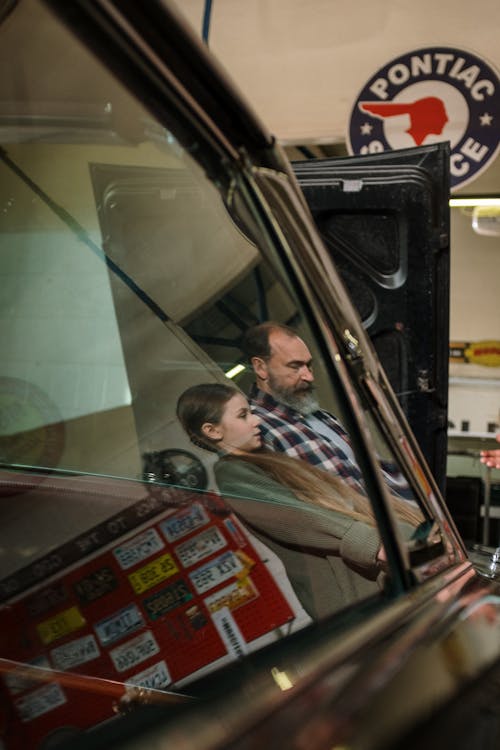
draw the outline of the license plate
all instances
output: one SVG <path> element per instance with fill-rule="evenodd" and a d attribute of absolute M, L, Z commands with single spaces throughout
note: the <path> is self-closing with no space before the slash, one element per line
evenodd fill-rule
<path fill-rule="evenodd" d="M 113 550 L 115 556 L 122 569 L 126 570 L 162 550 L 165 546 L 158 532 L 154 529 L 150 529 L 140 534 L 119 547 Z"/>
<path fill-rule="evenodd" d="M 191 600 L 193 596 L 187 584 L 184 580 L 178 580 L 149 597 L 143 600 L 143 604 L 149 618 L 154 621 L 171 610 Z"/>
<path fill-rule="evenodd" d="M 194 503 L 193 505 L 177 513 L 172 517 L 167 519 L 160 524 L 160 527 L 169 542 L 173 542 L 187 535 L 198 528 L 209 523 L 209 518 L 204 508 L 198 503 Z"/>
<path fill-rule="evenodd" d="M 212 614 L 212 619 L 217 630 L 228 652 L 236 659 L 243 657 L 248 651 L 247 645 L 241 632 L 230 611 L 226 608 L 223 608 Z"/>
<path fill-rule="evenodd" d="M 224 525 L 231 535 L 239 547 L 243 547 L 247 545 L 247 541 L 242 534 L 240 529 L 232 518 L 224 519 Z"/>
<path fill-rule="evenodd" d="M 184 567 L 188 567 L 192 565 L 228 545 L 226 540 L 217 527 L 211 527 L 175 548 L 176 554 Z"/>
<path fill-rule="evenodd" d="M 165 687 L 172 681 L 165 661 L 162 661 L 134 675 L 127 679 L 127 685 L 149 688 L 150 689 L 161 689 Z"/>
<path fill-rule="evenodd" d="M 111 568 L 105 566 L 93 572 L 76 582 L 73 587 L 82 605 L 86 605 L 106 595 L 118 587 L 118 581 Z"/>
<path fill-rule="evenodd" d="M 15 705 L 20 717 L 23 722 L 29 722 L 46 713 L 66 703 L 66 697 L 61 687 L 56 683 L 52 683 L 39 688 L 17 700 Z"/>
<path fill-rule="evenodd" d="M 128 576 L 131 584 L 136 594 L 140 594 L 179 572 L 179 570 L 171 555 L 167 553 L 144 566 Z"/>
<path fill-rule="evenodd" d="M 93 635 L 87 635 L 65 644 L 56 648 L 51 651 L 51 657 L 53 665 L 56 669 L 63 670 L 67 670 L 75 667 L 81 664 L 94 660 L 100 656 L 99 648 Z"/>
<path fill-rule="evenodd" d="M 210 612 L 215 612 L 225 607 L 230 610 L 234 610 L 254 600 L 259 595 L 249 578 L 246 578 L 241 581 L 236 581 L 208 596 L 204 600 L 204 602 Z"/>
<path fill-rule="evenodd" d="M 153 635 L 149 631 L 139 635 L 122 645 L 117 647 L 109 652 L 116 669 L 119 673 L 131 669 L 138 664 L 150 658 L 159 652 L 159 647 Z"/>
<path fill-rule="evenodd" d="M 59 608 L 67 601 L 68 597 L 66 590 L 61 583 L 55 583 L 38 592 L 27 600 L 26 606 L 30 614 L 34 617 L 42 616 L 51 609 Z"/>
<path fill-rule="evenodd" d="M 95 631 L 102 645 L 108 645 L 135 631 L 144 625 L 144 621 L 141 613 L 135 604 L 131 604 L 94 625 Z"/>
<path fill-rule="evenodd" d="M 77 607 L 74 606 L 53 617 L 38 624 L 37 629 L 42 643 L 46 645 L 79 629 L 87 623 Z"/>
<path fill-rule="evenodd" d="M 244 567 L 236 555 L 232 552 L 226 552 L 203 566 L 190 573 L 189 576 L 195 588 L 198 593 L 203 593 L 240 572 Z"/>
<path fill-rule="evenodd" d="M 40 682 L 35 679 L 31 679 L 27 677 L 23 676 L 16 672 L 10 672 L 3 675 L 3 680 L 11 694 L 14 695 L 39 686 Z M 27 665 L 33 666 L 49 670 L 51 666 L 46 656 L 40 656 L 33 660 L 27 662 Z M 0 743 L 0 750 L 2 747 Z"/>

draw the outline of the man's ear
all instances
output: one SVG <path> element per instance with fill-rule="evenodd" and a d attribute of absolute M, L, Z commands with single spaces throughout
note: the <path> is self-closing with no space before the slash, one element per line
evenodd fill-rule
<path fill-rule="evenodd" d="M 268 369 L 266 361 L 262 358 L 256 356 L 251 358 L 251 363 L 255 373 L 258 378 L 263 381 L 267 380 L 268 376 Z"/>
<path fill-rule="evenodd" d="M 222 438 L 222 432 L 216 424 L 207 422 L 201 426 L 201 431 L 204 436 L 209 440 L 213 442 L 219 442 Z"/>

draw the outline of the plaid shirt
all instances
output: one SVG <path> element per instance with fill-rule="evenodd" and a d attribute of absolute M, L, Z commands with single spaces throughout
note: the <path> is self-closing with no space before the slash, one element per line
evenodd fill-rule
<path fill-rule="evenodd" d="M 259 389 L 254 385 L 250 395 L 250 402 L 253 412 L 261 418 L 261 430 L 264 443 L 269 449 L 302 459 L 319 468 L 336 474 L 357 490 L 365 494 L 361 471 L 339 447 L 325 437 L 313 431 L 300 413 L 278 402 L 270 395 Z M 320 410 L 313 414 L 350 446 L 350 439 L 338 420 L 326 411 Z"/>

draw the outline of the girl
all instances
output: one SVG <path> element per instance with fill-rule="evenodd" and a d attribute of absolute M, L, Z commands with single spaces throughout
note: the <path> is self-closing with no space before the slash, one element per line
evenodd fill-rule
<path fill-rule="evenodd" d="M 220 457 L 214 468 L 217 484 L 227 503 L 264 543 L 273 549 L 283 562 L 293 587 L 306 611 L 313 617 L 321 618 L 357 600 L 375 594 L 383 580 L 384 555 L 369 501 L 335 476 L 318 469 L 303 461 L 263 449 L 259 427 L 260 418 L 253 414 L 244 395 L 231 384 L 209 383 L 194 386 L 186 390 L 178 400 L 176 415 L 192 442 L 198 446 L 218 453 Z M 423 518 L 413 507 L 404 501 L 393 499 L 403 535 L 408 538 Z"/>

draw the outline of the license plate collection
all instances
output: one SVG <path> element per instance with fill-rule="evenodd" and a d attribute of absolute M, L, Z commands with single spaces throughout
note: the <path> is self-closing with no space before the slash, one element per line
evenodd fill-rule
<path fill-rule="evenodd" d="M 144 514 L 137 507 L 137 522 L 126 534 L 90 553 L 35 586 L 30 586 L 2 604 L 3 656 L 31 668 L 29 675 L 14 671 L 3 676 L 0 687 L 10 705 L 13 717 L 12 729 L 6 737 L 5 750 L 20 750 L 36 744 L 61 726 L 70 724 L 82 728 L 93 726 L 115 715 L 116 695 L 104 699 L 101 691 L 85 696 L 84 709 L 78 685 L 64 679 L 64 673 L 87 675 L 121 684 L 124 696 L 132 686 L 161 690 L 179 688 L 252 650 L 257 638 L 260 646 L 279 637 L 279 628 L 294 620 L 296 612 L 280 583 L 259 556 L 250 536 L 229 510 L 214 512 L 209 503 L 197 500 L 176 510 L 162 510 L 144 522 Z M 44 679 L 36 681 L 35 667 L 44 671 Z M 92 532 L 97 539 L 99 529 Z"/>

